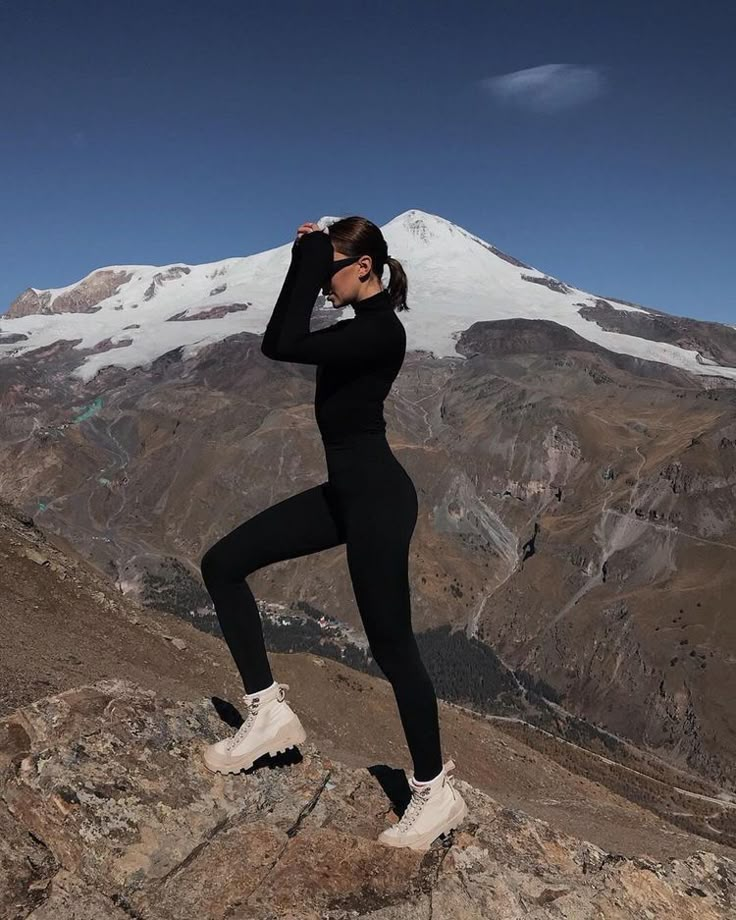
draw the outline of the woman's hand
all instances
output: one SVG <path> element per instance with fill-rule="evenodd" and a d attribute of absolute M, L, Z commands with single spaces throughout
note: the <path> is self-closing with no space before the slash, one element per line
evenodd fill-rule
<path fill-rule="evenodd" d="M 334 252 L 332 242 L 328 233 L 322 231 L 316 222 L 304 222 L 298 229 L 297 236 L 292 247 L 293 257 L 300 266 L 306 263 L 310 266 L 310 270 L 318 274 L 322 273 L 327 280 L 330 276 L 329 271 L 334 258 Z M 326 279 L 323 283 L 328 283 Z"/>
<path fill-rule="evenodd" d="M 305 234 L 316 231 L 320 231 L 318 224 L 314 222 L 306 222 L 301 224 L 297 231 L 297 234 L 295 242 L 298 242 Z"/>

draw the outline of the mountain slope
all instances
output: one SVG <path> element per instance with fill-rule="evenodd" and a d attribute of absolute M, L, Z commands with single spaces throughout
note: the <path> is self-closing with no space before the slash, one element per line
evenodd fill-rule
<path fill-rule="evenodd" d="M 509 671 L 525 671 L 566 709 L 669 760 L 671 764 L 736 790 L 736 725 L 733 708 L 722 703 L 736 692 L 736 632 L 728 603 L 736 586 L 736 389 L 707 387 L 683 370 L 607 351 L 554 322 L 516 319 L 474 324 L 457 342 L 464 356 L 436 360 L 411 352 L 386 406 L 389 441 L 417 485 L 421 506 L 410 561 L 414 625 L 439 652 L 446 643 L 440 629 L 466 630 L 469 646 L 436 656 L 446 699 L 479 699 L 486 696 L 472 666 L 475 640 L 503 657 Z M 269 361 L 260 354 L 258 335 L 243 333 L 201 347 L 187 358 L 178 350 L 132 371 L 107 367 L 87 384 L 71 375 L 76 358 L 60 345 L 0 362 L 0 491 L 68 540 L 112 577 L 122 590 L 208 628 L 214 615 L 197 566 L 203 553 L 218 537 L 270 504 L 325 479 L 324 459 L 312 413 L 314 368 Z M 248 580 L 257 597 L 279 605 L 305 604 L 336 621 L 349 643 L 332 651 L 360 655 L 364 636 L 341 547 L 319 554 L 265 568 Z"/>
<path fill-rule="evenodd" d="M 79 732 L 80 738 L 93 728 L 81 726 L 110 691 L 122 707 L 147 707 L 146 699 L 170 698 L 183 713 L 187 708 L 223 737 L 239 725 L 236 709 L 243 688 L 223 640 L 155 609 L 143 610 L 111 588 L 108 581 L 57 537 L 48 537 L 24 515 L 0 501 L 0 595 L 4 599 L 0 625 L 0 741 L 0 780 L 25 776 L 25 743 L 41 750 L 46 731 Z M 718 810 L 725 824 L 734 806 L 707 783 L 670 769 L 643 752 L 630 751 L 628 766 L 601 768 L 602 758 L 515 720 L 492 720 L 439 699 L 444 755 L 455 759 L 458 776 L 505 807 L 523 810 L 564 832 L 632 857 L 644 854 L 659 860 L 675 856 L 685 859 L 702 849 L 733 858 L 734 850 L 712 833 L 709 840 L 666 819 L 669 813 L 686 809 L 713 817 Z M 269 652 L 276 679 L 290 684 L 289 698 L 307 730 L 310 749 L 356 770 L 368 764 L 393 764 L 396 772 L 411 766 L 391 688 L 385 680 L 353 670 L 329 658 L 306 653 L 284 654 Z M 195 762 L 179 762 L 202 781 Z M 122 692 L 119 682 L 135 686 L 135 693 Z M 67 712 L 63 724 L 55 719 L 57 709 Z M 689 790 L 685 797 L 675 795 L 675 786 Z M 638 803 L 637 777 L 641 780 L 642 804 Z M 0 842 L 0 873 L 4 857 Z"/>

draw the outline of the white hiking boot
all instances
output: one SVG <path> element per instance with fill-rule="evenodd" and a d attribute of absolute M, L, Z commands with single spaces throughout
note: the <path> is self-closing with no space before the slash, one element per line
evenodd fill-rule
<path fill-rule="evenodd" d="M 273 756 L 303 742 L 306 737 L 306 733 L 298 717 L 285 700 L 285 691 L 290 685 L 275 681 L 270 687 L 252 694 L 243 694 L 242 698 L 250 711 L 235 735 L 207 746 L 202 753 L 205 766 L 212 772 L 237 773 L 244 769 L 249 769 L 256 760 L 267 753 Z"/>
<path fill-rule="evenodd" d="M 453 778 L 447 774 L 456 766 L 452 760 L 448 760 L 437 778 L 426 784 L 417 784 L 413 775 L 409 779 L 409 785 L 412 792 L 412 797 L 404 813 L 398 822 L 381 832 L 376 840 L 386 845 L 426 851 L 438 836 L 445 836 L 465 819 L 467 812 L 467 804 L 453 785 Z"/>

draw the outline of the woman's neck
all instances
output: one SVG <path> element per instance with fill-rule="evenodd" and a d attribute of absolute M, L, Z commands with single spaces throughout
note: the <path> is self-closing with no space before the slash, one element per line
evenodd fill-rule
<path fill-rule="evenodd" d="M 356 301 L 351 304 L 356 314 L 363 312 L 367 312 L 381 309 L 392 308 L 392 304 L 387 289 L 381 288 L 373 294 Z"/>

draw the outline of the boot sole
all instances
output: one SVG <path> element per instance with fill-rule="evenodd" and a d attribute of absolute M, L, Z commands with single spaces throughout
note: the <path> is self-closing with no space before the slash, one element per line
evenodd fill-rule
<path fill-rule="evenodd" d="M 418 839 L 411 844 L 405 844 L 398 841 L 379 841 L 386 845 L 396 847 L 406 846 L 412 849 L 423 851 L 429 850 L 432 844 L 438 837 L 447 838 L 452 831 L 461 825 L 467 816 L 468 811 L 467 804 L 463 798 L 460 803 L 459 807 L 451 814 L 443 826 L 443 830 L 429 833 Z"/>
<path fill-rule="evenodd" d="M 232 758 L 226 763 L 211 763 L 205 751 L 202 760 L 209 771 L 215 773 L 236 774 L 251 767 L 255 761 L 267 753 L 271 756 L 275 756 L 292 748 L 304 742 L 306 738 L 306 733 L 301 724 L 298 729 L 289 728 L 278 735 L 267 744 L 238 758 Z"/>

